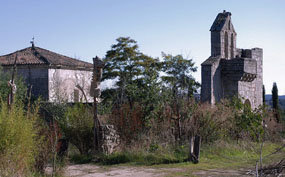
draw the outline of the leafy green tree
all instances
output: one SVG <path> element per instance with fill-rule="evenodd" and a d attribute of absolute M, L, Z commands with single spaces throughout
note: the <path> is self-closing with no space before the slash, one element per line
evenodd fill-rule
<path fill-rule="evenodd" d="M 159 75 L 157 69 L 158 63 L 158 59 L 154 59 L 151 57 L 147 56 L 140 52 L 136 41 L 128 37 L 121 37 L 116 40 L 117 42 L 116 44 L 112 45 L 110 50 L 108 51 L 104 60 L 105 64 L 102 81 L 109 79 L 113 79 L 115 83 L 115 88 L 107 89 L 101 93 L 104 100 L 112 99 L 116 103 L 122 104 L 127 102 L 132 109 L 134 102 L 139 101 L 144 95 L 143 93 L 147 87 L 150 83 L 152 79 L 157 79 Z"/>
<path fill-rule="evenodd" d="M 278 90 L 276 82 L 274 82 L 273 85 L 272 92 L 272 96 L 273 108 L 277 111 L 279 108 L 279 103 L 277 102 L 279 102 L 278 98 L 279 100 L 278 95 Z"/>
<path fill-rule="evenodd" d="M 173 55 L 162 53 L 163 62 L 162 71 L 164 71 L 166 75 L 161 77 L 163 81 L 166 85 L 166 86 L 170 88 L 174 97 L 175 97 L 180 94 L 185 95 L 189 96 L 187 97 L 193 96 L 194 93 L 196 93 L 199 86 L 199 84 L 192 75 L 192 73 L 197 71 L 197 67 L 193 65 L 195 65 L 195 64 L 192 59 L 186 59 L 181 55 L 171 56 Z"/>
<path fill-rule="evenodd" d="M 186 95 L 188 99 L 193 96 L 194 93 L 197 92 L 197 88 L 199 87 L 199 83 L 196 81 L 192 75 L 192 73 L 197 71 L 197 67 L 193 66 L 196 64 L 190 59 L 185 59 L 182 55 L 178 55 L 174 56 L 168 54 L 162 53 L 163 62 L 162 63 L 162 71 L 166 74 L 161 77 L 164 84 L 165 88 L 163 92 L 167 92 L 171 94 L 169 94 L 169 102 L 175 116 L 173 118 L 175 121 L 176 128 L 176 132 L 175 138 L 177 142 L 181 142 L 182 130 L 181 125 L 182 113 L 182 109 L 185 103 L 184 95 Z"/>
<path fill-rule="evenodd" d="M 115 85 L 116 89 L 108 89 L 102 94 L 105 98 L 109 96 L 118 98 L 115 100 L 120 102 L 118 103 L 122 103 L 127 99 L 131 106 L 134 101 L 134 95 L 136 95 L 135 90 L 137 90 L 134 81 L 138 78 L 142 71 L 137 64 L 141 55 L 142 55 L 138 49 L 138 46 L 136 41 L 127 37 L 121 37 L 116 40 L 118 44 L 114 44 L 111 46 L 111 50 L 108 51 L 104 60 L 105 64 L 102 81 L 109 79 L 115 79 Z"/>
<path fill-rule="evenodd" d="M 161 64 L 159 61 L 159 59 L 155 59 L 151 57 L 143 55 L 142 58 L 141 62 L 137 63 L 141 66 L 142 70 L 142 77 L 141 77 L 137 80 L 138 86 L 139 99 L 138 101 L 143 105 L 144 105 L 142 108 L 144 120 L 145 124 L 152 117 L 154 117 L 153 113 L 157 111 L 158 107 L 158 105 L 161 101 L 161 93 L 160 95 L 161 87 L 161 82 L 159 76 L 159 72 L 161 69 Z"/>

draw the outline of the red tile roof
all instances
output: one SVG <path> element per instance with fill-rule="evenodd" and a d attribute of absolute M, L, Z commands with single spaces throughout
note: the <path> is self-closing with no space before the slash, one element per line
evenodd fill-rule
<path fill-rule="evenodd" d="M 39 65 L 58 66 L 56 67 L 61 66 L 69 68 L 75 68 L 80 69 L 78 68 L 87 69 L 91 69 L 93 68 L 93 64 L 76 59 L 59 54 L 52 52 L 48 50 L 37 47 L 30 47 L 15 52 L 7 55 L 0 56 L 0 63 L 2 66 L 6 66 L 13 65 L 15 60 L 16 54 L 17 56 L 17 60 L 16 64 L 19 65 Z"/>

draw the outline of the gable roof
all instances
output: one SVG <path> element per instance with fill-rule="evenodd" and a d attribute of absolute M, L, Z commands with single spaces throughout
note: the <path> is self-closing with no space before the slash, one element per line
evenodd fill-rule
<path fill-rule="evenodd" d="M 221 31 L 223 28 L 226 22 L 228 17 L 230 18 L 231 17 L 231 13 L 229 12 L 223 11 L 223 13 L 219 13 L 216 18 L 214 22 L 211 27 L 210 31 Z"/>
<path fill-rule="evenodd" d="M 19 65 L 46 65 L 51 67 L 54 66 L 58 67 L 62 66 L 66 68 L 80 69 L 84 70 L 85 69 L 91 69 L 93 68 L 93 64 L 76 59 L 52 52 L 48 50 L 37 47 L 32 46 L 6 55 L 0 56 L 0 64 L 3 66 L 9 66 L 14 65 L 15 58 L 17 55 L 17 60 L 16 64 Z"/>

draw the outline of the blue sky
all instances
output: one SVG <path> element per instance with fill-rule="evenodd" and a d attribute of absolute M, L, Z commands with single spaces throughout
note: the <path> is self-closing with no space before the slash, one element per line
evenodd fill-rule
<path fill-rule="evenodd" d="M 105 53 L 119 36 L 129 36 L 137 41 L 142 52 L 154 57 L 161 57 L 161 51 L 175 55 L 180 54 L 192 58 L 195 62 L 199 69 L 194 75 L 197 80 L 201 81 L 200 64 L 210 56 L 210 34 L 209 29 L 218 13 L 226 10 L 232 12 L 232 19 L 237 35 L 237 48 L 250 48 L 259 47 L 264 49 L 264 82 L 267 93 L 271 93 L 272 83 L 277 82 L 280 94 L 285 94 L 285 0 L 279 0 L 192 0 L 95 0 L 0 0 L 0 56 L 30 46 L 31 37 L 35 36 L 35 45 L 55 52 L 90 62 L 94 56 L 104 57 Z"/>

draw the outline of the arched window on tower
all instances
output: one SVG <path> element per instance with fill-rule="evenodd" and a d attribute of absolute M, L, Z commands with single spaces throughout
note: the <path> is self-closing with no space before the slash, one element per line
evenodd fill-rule
<path fill-rule="evenodd" d="M 229 21 L 228 26 L 229 31 L 231 26 L 231 21 Z"/>
<path fill-rule="evenodd" d="M 250 103 L 249 99 L 246 99 L 244 103 L 246 107 L 250 108 L 251 110 L 251 101 Z"/>
<path fill-rule="evenodd" d="M 224 49 L 225 57 L 227 60 L 228 56 L 228 34 L 226 30 L 224 40 Z"/>
<path fill-rule="evenodd" d="M 231 58 L 234 58 L 234 36 L 232 32 L 231 37 Z"/>

